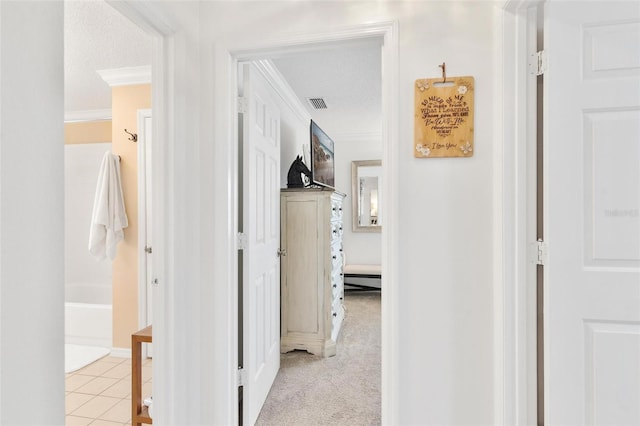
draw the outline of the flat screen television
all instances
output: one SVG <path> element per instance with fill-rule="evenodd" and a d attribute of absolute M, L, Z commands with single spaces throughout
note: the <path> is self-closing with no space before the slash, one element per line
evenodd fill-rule
<path fill-rule="evenodd" d="M 335 187 L 334 141 L 311 119 L 310 130 L 310 147 L 311 169 L 311 183 L 316 185 L 333 188 Z"/>

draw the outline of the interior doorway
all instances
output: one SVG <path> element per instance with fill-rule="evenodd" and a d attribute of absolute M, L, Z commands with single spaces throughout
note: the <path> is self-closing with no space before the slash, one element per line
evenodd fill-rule
<path fill-rule="evenodd" d="M 242 366 L 242 361 L 243 353 L 251 352 L 251 348 L 243 347 L 243 341 L 247 342 L 242 336 L 242 319 L 244 309 L 242 303 L 245 289 L 242 284 L 242 267 L 239 267 L 239 274 L 238 299 L 239 303 L 238 307 L 239 335 L 238 341 L 239 347 L 238 352 L 239 366 Z M 282 47 L 271 49 L 266 49 L 246 55 L 238 54 L 236 58 L 238 67 L 242 67 L 243 63 L 260 60 L 261 61 L 277 56 L 287 55 L 286 48 L 284 54 Z M 238 172 L 238 194 L 236 199 L 241 200 L 243 199 L 241 191 L 244 182 L 251 178 L 244 172 L 240 162 Z M 246 376 L 242 380 L 243 385 L 238 394 L 240 408 L 238 414 L 242 424 L 243 400 L 247 395 L 243 389 L 247 382 Z M 341 45 L 346 46 L 352 46 L 355 41 L 347 39 L 340 42 L 332 41 L 324 43 L 333 49 L 340 49 Z M 316 42 L 311 46 L 296 46 L 295 51 L 292 55 L 305 53 L 305 49 L 314 50 L 322 49 Z M 388 148 L 388 141 L 381 132 L 381 148 L 378 159 L 385 158 L 385 149 Z M 347 180 L 342 183 L 345 192 L 350 193 L 351 181 L 350 168 L 345 174 Z M 238 158 L 246 157 L 240 142 L 236 147 L 238 154 Z M 351 217 L 350 215 L 345 218 L 344 226 L 351 228 Z M 384 197 L 380 207 L 381 211 L 385 211 L 388 207 L 384 201 L 388 201 Z M 383 45 L 384 35 L 377 35 L 378 43 Z M 242 214 L 242 210 L 245 206 L 241 205 L 238 207 L 239 211 L 236 217 L 240 218 Z M 239 260 L 242 262 L 246 254 L 242 252 L 238 252 Z M 280 182 L 276 182 L 275 190 L 279 193 L 281 187 Z M 388 171 L 385 167 L 385 161 L 382 161 L 383 169 L 383 177 Z M 238 225 L 238 232 L 243 232 L 242 221 Z M 384 316 L 385 311 L 383 307 L 382 321 L 384 326 L 386 322 Z M 240 129 L 239 125 L 234 123 L 233 128 Z M 382 59 L 377 66 L 382 67 Z M 356 157 L 353 159 L 361 159 Z M 385 292 L 389 289 L 385 288 Z"/>
<path fill-rule="evenodd" d="M 122 241 L 118 248 L 120 272 L 125 262 L 127 267 L 125 293 L 121 291 L 118 298 L 121 312 L 126 312 L 126 320 L 122 320 L 123 315 L 114 315 L 114 321 L 109 321 L 110 330 L 118 327 L 119 341 L 109 338 L 108 346 L 112 356 L 97 362 L 114 361 L 113 366 L 131 355 L 131 333 L 150 322 L 153 301 L 150 296 L 151 264 L 146 248 L 151 248 L 149 243 L 145 244 L 151 233 L 152 224 L 150 220 L 151 202 L 152 149 L 151 140 L 152 132 L 151 109 L 135 110 L 140 107 L 150 108 L 151 98 L 141 99 L 152 90 L 150 70 L 153 61 L 151 52 L 157 48 L 152 42 L 162 37 L 139 23 L 145 19 L 132 11 L 132 2 L 112 2 L 104 1 L 88 3 L 65 1 L 65 55 L 74 54 L 66 60 L 75 73 L 66 72 L 72 81 L 80 73 L 89 74 L 90 78 L 79 79 L 83 84 L 66 84 L 67 89 L 73 92 L 73 96 L 64 95 L 67 114 L 72 107 L 72 115 L 89 116 L 95 121 L 105 122 L 109 130 L 104 140 L 118 140 L 120 144 L 112 152 L 119 155 L 120 171 L 126 169 L 125 194 L 127 198 L 125 206 L 130 227 L 125 229 L 127 249 L 123 257 Z M 69 376 L 65 379 L 68 391 L 66 413 L 72 422 L 78 416 L 94 417 L 100 420 L 114 420 L 118 417 L 112 413 L 93 411 L 85 407 L 83 412 L 77 405 L 83 392 L 72 385 L 75 379 Z M 104 372 L 116 377 L 99 379 L 114 383 L 111 398 L 125 398 L 131 391 L 131 381 L 118 376 L 132 371 L 123 364 L 118 367 L 122 372 L 117 374 L 109 369 Z M 122 96 L 123 87 L 112 90 L 112 86 L 134 86 L 143 86 L 146 92 L 142 95 L 138 92 L 130 96 Z M 125 282 L 121 273 L 110 273 L 109 278 L 116 277 L 116 285 Z M 102 262 L 110 271 L 115 270 L 114 263 L 109 259 Z M 150 382 L 145 384 L 145 398 L 153 394 Z M 115 74 L 122 79 L 115 84 L 108 80 Z M 144 350 L 150 349 L 144 356 L 151 356 L 150 345 L 143 345 Z M 86 54 L 87 45 L 96 53 Z M 79 371 L 78 376 L 86 375 L 88 370 Z M 97 120 L 93 119 L 95 113 L 102 113 Z M 128 402 L 119 405 L 131 406 L 130 395 Z M 123 125 L 116 130 L 114 126 L 117 122 Z M 92 90 L 96 85 L 100 88 L 99 93 Z M 150 375 L 145 371 L 145 379 L 150 380 Z M 137 248 L 131 243 L 138 240 Z M 146 255 L 140 256 L 136 248 Z M 163 86 L 160 79 L 157 86 Z M 122 139 L 128 139 L 123 146 Z M 96 21 L 106 26 L 97 25 Z"/>
<path fill-rule="evenodd" d="M 188 195 L 177 191 L 189 178 L 205 172 L 181 175 L 174 174 L 175 159 L 191 153 L 177 141 L 191 137 L 192 127 L 184 126 L 183 119 L 190 123 L 190 114 L 175 116 L 173 108 L 175 98 L 181 96 L 191 99 L 183 86 L 172 83 L 187 80 L 192 74 L 192 69 L 187 67 L 188 61 L 177 61 L 175 53 L 183 46 L 180 24 L 170 19 L 164 20 L 162 12 L 157 13 L 152 3 L 128 2 L 111 2 L 113 6 L 154 36 L 153 70 L 154 74 L 153 101 L 154 119 L 154 164 L 161 166 L 154 170 L 154 216 L 162 226 L 154 225 L 154 256 L 157 260 L 156 275 L 162 279 L 154 297 L 154 311 L 163 313 L 154 319 L 154 330 L 163 338 L 153 341 L 158 358 L 153 363 L 154 377 L 154 410 L 158 418 L 170 423 L 179 421 L 179 414 L 193 403 L 189 392 L 180 392 L 185 383 L 211 377 L 221 379 L 201 389 L 200 397 L 216 402 L 203 410 L 218 419 L 237 420 L 233 413 L 238 405 L 234 396 L 237 361 L 234 357 L 237 332 L 227 320 L 234 317 L 237 304 L 237 276 L 227 267 L 234 262 L 232 250 L 222 250 L 212 262 L 221 272 L 219 279 L 224 286 L 217 298 L 209 297 L 208 289 L 203 290 L 204 298 L 214 303 L 201 310 L 180 303 L 175 297 L 178 293 L 191 301 L 200 288 L 194 284 L 177 290 L 177 283 L 184 282 L 184 277 L 176 276 L 184 265 L 181 248 L 186 244 L 179 236 L 185 222 L 175 219 L 173 205 L 193 206 L 197 203 Z M 383 81 L 383 161 L 388 174 L 384 182 L 388 209 L 388 232 L 383 232 L 383 271 L 386 281 L 395 282 L 397 244 L 393 230 L 397 225 L 397 197 L 395 189 L 398 174 L 397 163 L 398 106 L 395 97 L 398 82 L 397 57 L 398 53 L 397 22 L 385 22 L 364 25 L 334 33 L 304 35 L 287 41 L 288 45 L 312 45 L 321 41 L 325 43 L 376 36 L 384 38 L 383 59 L 385 74 Z M 233 162 L 235 145 L 232 133 L 238 130 L 232 126 L 223 130 L 229 119 L 220 115 L 218 120 L 226 120 L 212 132 L 226 142 L 219 150 L 223 155 L 215 159 L 214 176 L 224 178 L 216 181 L 216 187 L 228 208 L 221 216 L 229 214 L 229 221 L 219 221 L 212 228 L 222 236 L 216 247 L 235 247 L 237 225 L 234 221 L 236 213 L 233 197 L 237 184 L 234 180 L 236 166 Z M 394 366 L 398 355 L 397 334 L 392 331 L 397 327 L 396 291 L 389 286 L 382 301 L 383 319 L 382 333 L 383 339 L 383 415 L 397 419 L 395 393 L 397 376 Z M 215 349 L 217 363 L 202 364 L 200 372 L 180 360 L 181 355 L 175 348 L 184 338 L 180 324 L 197 318 L 203 319 L 188 330 L 191 338 L 218 336 L 216 342 L 230 343 Z M 238 60 L 251 55 L 245 49 L 228 49 L 216 44 L 216 56 L 222 54 L 214 65 L 216 78 L 213 84 L 225 95 L 222 103 L 228 107 L 235 104 L 235 81 L 231 78 L 231 89 L 227 90 L 228 80 L 216 76 L 226 76 L 227 71 L 235 68 Z M 211 347 L 203 347 L 199 353 L 215 352 Z M 196 112 L 196 105 L 188 104 L 183 108 Z M 209 321 L 213 311 L 218 321 Z M 272 49 L 282 48 L 282 44 L 273 44 Z M 197 354 L 188 358 L 198 360 Z"/>

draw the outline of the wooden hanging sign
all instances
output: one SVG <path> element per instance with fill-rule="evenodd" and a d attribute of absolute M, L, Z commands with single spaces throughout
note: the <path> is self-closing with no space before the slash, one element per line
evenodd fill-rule
<path fill-rule="evenodd" d="M 416 80 L 415 85 L 414 153 L 415 157 L 421 158 L 444 157 L 469 157 L 473 156 L 474 138 L 474 78 L 470 76 L 447 78 L 443 84 L 443 78 L 423 79 Z"/>

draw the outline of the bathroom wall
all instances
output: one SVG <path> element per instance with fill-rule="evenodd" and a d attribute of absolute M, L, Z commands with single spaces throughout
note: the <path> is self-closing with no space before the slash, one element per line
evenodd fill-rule
<path fill-rule="evenodd" d="M 137 133 L 137 113 L 139 109 L 151 109 L 151 85 L 147 84 L 137 85 L 117 86 L 112 88 L 112 149 L 113 153 L 121 156 L 121 174 L 125 205 L 129 225 L 124 232 L 124 240 L 118 245 L 118 254 L 113 263 L 113 348 L 130 349 L 131 334 L 139 329 L 138 318 L 138 211 L 137 144 L 129 140 L 129 135 L 124 132 L 124 128 L 133 133 Z"/>
<path fill-rule="evenodd" d="M 151 108 L 151 84 L 112 87 L 112 121 L 102 121 L 65 124 L 65 143 L 103 142 L 107 137 L 112 143 L 112 153 L 121 156 L 121 169 L 122 185 L 129 226 L 124 231 L 125 238 L 118 246 L 117 256 L 112 263 L 113 305 L 113 348 L 129 350 L 131 334 L 139 329 L 138 318 L 138 192 L 137 169 L 137 144 L 129 140 L 129 135 L 124 132 L 124 128 L 133 133 L 137 133 L 137 110 Z"/>
<path fill-rule="evenodd" d="M 98 121 L 76 122 L 64 123 L 64 140 L 65 144 L 90 143 L 111 142 L 112 138 L 111 132 L 112 126 L 111 120 L 102 120 Z"/>

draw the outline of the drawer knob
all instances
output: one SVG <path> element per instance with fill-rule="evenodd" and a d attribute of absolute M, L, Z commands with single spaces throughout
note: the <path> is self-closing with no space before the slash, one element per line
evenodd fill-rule
<path fill-rule="evenodd" d="M 335 317 L 337 317 L 337 313 L 335 311 L 332 315 Z"/>
<path fill-rule="evenodd" d="M 332 256 L 334 260 L 337 258 L 336 255 L 334 255 Z"/>

